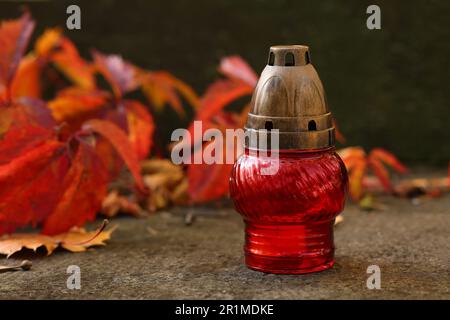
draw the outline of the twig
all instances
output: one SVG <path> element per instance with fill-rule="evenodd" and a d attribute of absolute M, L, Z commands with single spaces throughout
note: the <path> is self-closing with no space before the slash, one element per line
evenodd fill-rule
<path fill-rule="evenodd" d="M 32 263 L 31 261 L 27 260 L 23 260 L 20 264 L 9 266 L 0 266 L 0 272 L 17 271 L 21 269 L 22 270 L 26 271 L 31 269 Z"/>

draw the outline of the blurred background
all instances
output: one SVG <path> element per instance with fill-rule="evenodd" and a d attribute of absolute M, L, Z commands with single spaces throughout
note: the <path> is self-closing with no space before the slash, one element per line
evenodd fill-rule
<path fill-rule="evenodd" d="M 48 27 L 55 26 L 65 27 L 67 6 L 74 3 L 81 7 L 82 30 L 65 30 L 65 34 L 72 39 L 85 57 L 89 57 L 91 47 L 107 53 L 118 53 L 135 64 L 151 70 L 165 69 L 188 83 L 200 94 L 218 77 L 217 66 L 222 56 L 239 54 L 259 73 L 265 65 L 269 46 L 275 44 L 305 44 L 310 46 L 312 60 L 324 84 L 331 109 L 337 120 L 340 129 L 347 139 L 347 145 L 360 145 L 365 148 L 382 147 L 391 151 L 407 165 L 446 165 L 450 159 L 450 131 L 448 127 L 450 117 L 449 62 L 450 50 L 449 1 L 346 1 L 254 0 L 250 1 L 224 0 L 169 1 L 165 0 L 135 0 L 119 1 L 102 0 L 98 1 L 6 1 L 1 3 L 0 19 L 19 17 L 23 6 L 27 6 L 38 23 L 33 40 Z M 188 122 L 178 119 L 170 108 L 165 108 L 160 120 L 164 129 L 160 139 L 165 140 L 176 126 L 187 126 Z M 367 30 L 366 25 L 366 7 L 374 3 L 381 7 L 381 30 Z"/>

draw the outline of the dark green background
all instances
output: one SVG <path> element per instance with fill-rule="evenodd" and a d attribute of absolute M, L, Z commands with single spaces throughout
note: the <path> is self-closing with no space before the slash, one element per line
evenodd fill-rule
<path fill-rule="evenodd" d="M 82 31 L 65 31 L 81 49 L 83 55 L 88 56 L 90 47 L 109 53 L 119 53 L 136 64 L 153 70 L 165 69 L 189 83 L 200 93 L 218 76 L 216 68 L 220 58 L 226 55 L 239 54 L 259 73 L 264 66 L 269 46 L 273 44 L 308 44 L 311 49 L 312 60 L 324 83 L 331 108 L 349 145 L 363 145 L 366 149 L 378 146 L 391 150 L 408 164 L 425 164 L 442 165 L 450 160 L 450 132 L 448 128 L 450 117 L 449 91 L 450 23 L 450 1 L 305 1 L 266 1 L 221 0 L 181 1 L 158 0 L 148 1 L 78 1 L 82 11 Z M 38 22 L 36 35 L 48 26 L 65 26 L 66 15 L 65 8 L 74 1 L 35 1 L 26 3 Z M 369 4 L 378 4 L 382 11 L 382 30 L 371 31 L 366 28 L 366 9 Z M 18 16 L 20 6 L 17 2 L 0 2 L 0 18 Z M 168 121 L 170 113 L 163 118 L 167 132 L 174 127 L 174 121 Z"/>

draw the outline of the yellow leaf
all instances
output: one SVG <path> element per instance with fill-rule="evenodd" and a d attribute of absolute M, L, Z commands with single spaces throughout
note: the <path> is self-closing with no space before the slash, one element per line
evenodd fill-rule
<path fill-rule="evenodd" d="M 53 236 L 49 236 L 40 234 L 26 233 L 19 233 L 5 236 L 0 239 L 0 254 L 4 254 L 8 258 L 13 254 L 20 251 L 24 248 L 30 249 L 34 251 L 41 247 L 45 247 L 48 255 L 52 254 L 55 249 L 59 246 L 71 252 L 81 252 L 92 246 L 105 245 L 105 241 L 110 239 L 111 234 L 118 226 L 114 226 L 108 230 L 102 231 L 97 230 L 89 232 L 82 228 L 74 228 L 65 233 Z"/>

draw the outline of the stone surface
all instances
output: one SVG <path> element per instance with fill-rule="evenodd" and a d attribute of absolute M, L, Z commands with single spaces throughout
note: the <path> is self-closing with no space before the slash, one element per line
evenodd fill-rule
<path fill-rule="evenodd" d="M 363 212 L 350 204 L 343 213 L 344 221 L 336 227 L 336 264 L 334 268 L 320 273 L 296 276 L 270 275 L 248 270 L 243 263 L 243 225 L 238 215 L 231 209 L 195 209 L 196 218 L 191 226 L 185 226 L 183 217 L 187 209 L 175 209 L 157 214 L 147 219 L 122 218 L 114 219 L 113 223 L 120 225 L 108 245 L 77 254 L 59 251 L 48 257 L 43 254 L 28 253 L 16 255 L 9 259 L 0 258 L 0 264 L 9 264 L 25 258 L 33 260 L 33 268 L 29 271 L 0 273 L 0 299 L 38 298 L 87 299 L 181 299 L 380 299 L 404 299 L 409 298 L 450 299 L 449 248 L 450 222 L 450 196 L 414 205 L 405 199 L 381 198 L 385 210 L 373 212 Z M 381 290 L 367 290 L 367 267 L 373 263 L 381 267 Z M 66 270 L 69 265 L 78 265 L 81 269 L 81 290 L 68 290 L 66 286 L 67 277 Z"/>

